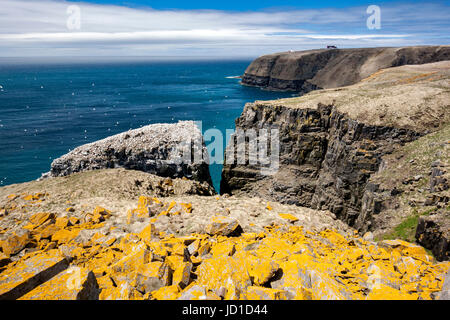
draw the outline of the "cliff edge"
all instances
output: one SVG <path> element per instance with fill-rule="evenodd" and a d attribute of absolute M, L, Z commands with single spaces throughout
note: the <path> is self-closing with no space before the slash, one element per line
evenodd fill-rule
<path fill-rule="evenodd" d="M 314 90 L 321 89 L 335 88 L 354 84 L 382 69 L 399 66 L 432 63 L 446 60 L 450 60 L 450 46 L 418 46 L 416 47 L 386 48 L 333 49 L 328 49 L 277 53 L 260 57 L 251 63 L 243 75 L 242 84 L 260 87 L 271 90 L 295 91 L 303 94 Z"/>
<path fill-rule="evenodd" d="M 222 175 L 221 193 L 255 195 L 284 203 L 331 211 L 340 219 L 360 230 L 372 230 L 381 226 L 373 217 L 380 212 L 380 203 L 369 194 L 376 191 L 380 185 L 369 183 L 370 178 L 382 168 L 383 158 L 409 143 L 432 132 L 443 130 L 450 121 L 450 60 L 426 65 L 411 65 L 381 70 L 357 84 L 341 88 L 314 91 L 301 97 L 271 101 L 259 101 L 246 105 L 242 114 L 236 121 L 237 130 L 278 128 L 280 141 L 280 169 L 272 175 L 262 175 L 260 165 L 225 163 Z M 227 153 L 233 152 L 240 146 L 237 142 L 227 148 Z M 442 207 L 448 206 L 448 198 L 443 197 Z M 441 143 L 447 143 L 445 139 Z"/>

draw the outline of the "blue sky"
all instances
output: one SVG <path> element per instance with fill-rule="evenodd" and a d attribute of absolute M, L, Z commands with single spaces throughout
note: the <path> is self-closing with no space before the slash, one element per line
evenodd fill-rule
<path fill-rule="evenodd" d="M 116 0 L 102 0 L 82 1 L 77 0 L 73 2 L 88 2 L 100 4 L 110 4 L 133 7 L 151 7 L 155 9 L 204 9 L 227 10 L 239 11 L 258 10 L 272 8 L 296 8 L 307 9 L 330 8 L 344 8 L 356 6 L 367 6 L 375 4 L 380 6 L 391 3 L 399 3 L 399 1 L 333 1 L 329 0 L 325 1 L 319 1 L 279 0 L 236 0 L 222 1 L 200 0 L 194 1 L 172 0 L 130 0 L 126 1 Z M 403 3 L 414 3 L 419 4 L 425 1 L 410 0 L 412 1 L 403 1 Z M 449 4 L 450 1 L 441 1 L 439 2 Z"/>
<path fill-rule="evenodd" d="M 296 1 L 284 0 L 274 1 L 262 0 L 238 1 L 234 0 L 222 1 L 132 0 L 125 1 L 111 0 L 70 1 L 60 0 L 1 0 L 0 23 L 0 56 L 7 57 L 104 56 L 229 57 L 253 57 L 272 52 L 321 48 L 331 44 L 342 48 L 365 47 L 450 44 L 450 1 Z M 376 5 L 381 9 L 380 29 L 368 29 L 367 20 L 371 15 L 366 12 L 368 5 Z"/>

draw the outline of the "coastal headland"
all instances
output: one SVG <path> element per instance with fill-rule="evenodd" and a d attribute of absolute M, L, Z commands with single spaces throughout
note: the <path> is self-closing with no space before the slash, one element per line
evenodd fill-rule
<path fill-rule="evenodd" d="M 263 165 L 253 162 L 248 140 L 235 138 L 225 152 L 225 157 L 244 145 L 246 162 L 224 164 L 220 194 L 212 187 L 204 138 L 193 122 L 151 125 L 79 147 L 55 160 L 40 180 L 0 187 L 0 300 L 24 299 L 185 300 L 296 300 L 450 299 L 449 244 L 450 75 L 449 46 L 430 47 L 324 50 L 278 54 L 259 58 L 247 70 L 242 83 L 267 89 L 294 90 L 302 95 L 294 98 L 248 103 L 236 123 L 236 128 L 244 132 L 275 128 L 279 135 L 278 151 L 279 166 L 275 172 L 264 174 Z M 196 162 L 195 153 L 204 155 Z"/>

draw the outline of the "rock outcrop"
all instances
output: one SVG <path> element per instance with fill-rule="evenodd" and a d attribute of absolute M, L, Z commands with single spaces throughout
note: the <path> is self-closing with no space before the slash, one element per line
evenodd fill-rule
<path fill-rule="evenodd" d="M 268 128 L 279 130 L 280 146 L 280 169 L 272 175 L 263 175 L 260 169 L 264 166 L 247 164 L 225 163 L 222 176 L 221 193 L 258 195 L 267 199 L 319 209 L 330 210 L 349 225 L 364 229 L 370 218 L 365 215 L 365 205 L 372 205 L 374 215 L 380 210 L 378 202 L 368 203 L 364 198 L 367 191 L 376 191 L 377 186 L 368 183 L 371 176 L 379 170 L 383 156 L 391 153 L 406 143 L 413 141 L 429 132 L 438 130 L 450 120 L 450 62 L 441 62 L 432 64 L 385 69 L 355 85 L 344 88 L 314 91 L 302 97 L 266 102 L 259 101 L 246 105 L 242 115 L 236 122 L 237 129 L 245 130 Z M 232 146 L 227 148 L 227 153 L 235 152 Z"/>
<path fill-rule="evenodd" d="M 242 85 L 256 86 L 272 90 L 295 91 L 303 94 L 313 90 L 335 88 L 354 84 L 382 69 L 405 65 L 422 64 L 450 60 L 450 46 L 425 46 L 421 47 L 383 48 L 341 49 L 314 50 L 295 52 L 286 52 L 262 56 L 251 63 L 242 78 Z"/>
<path fill-rule="evenodd" d="M 32 234 L 25 228 L 29 223 L 42 227 L 47 235 L 57 231 L 54 227 L 46 229 L 50 225 L 62 226 L 91 220 L 104 223 L 102 231 L 108 232 L 112 226 L 116 229 L 115 234 L 118 239 L 131 232 L 140 231 L 153 218 L 157 218 L 152 222 L 160 231 L 177 236 L 206 232 L 215 233 L 219 230 L 224 234 L 228 235 L 243 229 L 247 232 L 262 232 L 266 226 L 271 224 L 301 226 L 316 233 L 324 229 L 332 229 L 342 232 L 351 230 L 346 224 L 339 220 L 330 212 L 266 201 L 260 198 L 208 196 L 208 194 L 182 193 L 185 189 L 178 186 L 185 184 L 194 184 L 190 181 L 174 180 L 168 184 L 167 177 L 161 187 L 172 189 L 176 192 L 163 192 L 158 188 L 133 190 L 133 185 L 119 179 L 125 175 L 136 174 L 148 175 L 139 172 L 116 169 L 108 169 L 74 174 L 69 176 L 4 187 L 0 189 L 0 207 L 9 213 L 0 219 L 0 251 L 5 255 L 0 257 L 2 264 L 7 263 L 11 256 L 14 259 L 34 246 Z M 122 182 L 115 182 L 115 187 L 107 186 L 105 190 L 95 191 L 106 185 L 112 185 L 115 179 Z M 78 192 L 83 183 L 90 184 L 83 192 Z M 160 198 L 165 199 L 157 204 L 152 198 Z M 138 209 L 136 209 L 136 198 L 140 198 Z M 222 217 L 214 223 L 210 221 L 216 217 Z M 98 208 L 108 208 L 110 213 Z M 190 211 L 185 215 L 175 214 Z M 29 218 L 23 220 L 24 214 Z M 46 192 L 36 192 L 43 189 Z M 164 210 L 166 214 L 160 215 Z M 81 232 L 90 234 L 85 230 Z"/>
<path fill-rule="evenodd" d="M 446 297 L 441 291 L 449 289 L 443 284 L 450 267 L 450 262 L 436 263 L 421 246 L 399 240 L 375 242 L 361 237 L 342 222 L 334 220 L 331 214 L 326 212 L 311 214 L 314 210 L 271 203 L 262 204 L 258 199 L 244 199 L 213 197 L 194 199 L 192 203 L 183 198 L 178 201 L 142 196 L 126 216 L 127 222 L 119 219 L 125 214 L 98 207 L 78 218 L 77 211 L 69 211 L 69 215 L 29 212 L 46 202 L 54 203 L 50 195 L 42 192 L 38 194 L 8 195 L 7 199 L 11 204 L 8 217 L 14 217 L 17 227 L 28 231 L 30 235 L 26 248 L 11 256 L 0 269 L 0 300 L 176 300 L 331 300 L 400 300 L 429 300 Z M 176 219 L 189 221 L 195 214 L 202 218 L 203 226 L 198 232 L 174 232 L 168 225 L 167 221 Z M 4 240 L 11 236 L 10 229 L 3 229 L 3 220 L 0 220 L 0 248 L 4 248 Z M 245 211 L 241 217 L 236 215 L 232 206 L 233 201 Z M 259 214 L 252 220 L 260 225 L 254 227 L 245 220 L 253 214 Z M 217 210 L 221 203 L 231 207 L 218 215 Z M 210 213 L 207 218 L 198 210 Z M 264 215 L 270 216 L 270 220 L 260 219 Z M 208 205 L 197 201 L 210 201 Z M 23 200 L 29 204 L 20 206 Z"/>
<path fill-rule="evenodd" d="M 450 213 L 447 209 L 446 213 L 435 214 L 431 216 L 420 217 L 416 233 L 416 238 L 418 242 L 426 248 L 432 250 L 434 256 L 440 261 L 450 260 Z"/>
<path fill-rule="evenodd" d="M 193 121 L 183 121 L 176 124 L 154 124 L 119 134 L 105 139 L 81 146 L 52 162 L 50 173 L 43 175 L 53 177 L 66 176 L 76 172 L 112 168 L 122 168 L 141 171 L 164 177 L 177 178 L 186 178 L 201 182 L 206 182 L 212 186 L 212 182 L 209 172 L 209 165 L 208 154 L 203 141 L 202 133 Z"/>
<path fill-rule="evenodd" d="M 448 231 L 450 218 L 448 214 L 450 197 L 449 182 L 450 135 L 450 124 L 445 124 L 442 129 L 422 137 L 397 149 L 392 153 L 383 157 L 379 170 L 371 176 L 367 184 L 362 201 L 361 213 L 356 224 L 361 231 L 370 230 L 376 230 L 377 236 L 388 237 L 401 235 L 409 241 L 415 240 L 422 245 L 433 252 L 436 258 L 440 260 L 449 260 L 448 246 L 449 238 Z"/>

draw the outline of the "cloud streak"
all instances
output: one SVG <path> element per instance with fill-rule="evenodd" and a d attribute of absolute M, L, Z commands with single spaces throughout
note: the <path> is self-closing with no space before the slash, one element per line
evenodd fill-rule
<path fill-rule="evenodd" d="M 396 45 L 441 44 L 448 43 L 450 31 L 446 13 L 449 9 L 442 4 L 421 5 L 421 9 L 413 6 L 400 5 L 382 8 L 382 29 L 373 31 L 366 28 L 366 8 L 361 7 L 342 9 L 298 10 L 265 12 L 237 12 L 210 10 L 156 10 L 149 8 L 131 8 L 116 6 L 48 0 L 33 1 L 23 0 L 2 0 L 2 11 L 0 15 L 0 56 L 58 56 L 73 55 L 77 56 L 154 55 L 206 55 L 221 56 L 228 55 L 254 56 L 267 52 L 294 49 L 306 49 L 322 47 L 330 41 L 342 47 Z M 81 10 L 81 30 L 72 31 L 67 28 L 67 6 L 77 4 Z M 429 23 L 430 28 L 424 28 Z"/>

